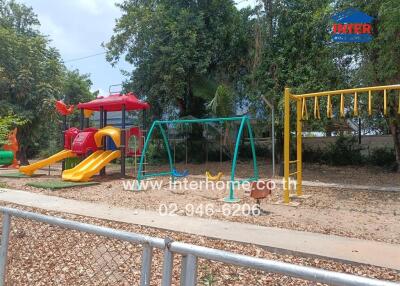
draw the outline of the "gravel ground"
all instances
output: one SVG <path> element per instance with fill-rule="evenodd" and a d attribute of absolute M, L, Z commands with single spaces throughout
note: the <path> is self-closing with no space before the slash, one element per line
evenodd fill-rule
<path fill-rule="evenodd" d="M 15 217 L 12 221 L 9 256 L 7 274 L 7 285 L 137 285 L 140 272 L 140 259 L 141 247 L 124 242 L 104 238 L 90 234 L 67 230 Z M 168 237 L 174 240 L 220 249 L 253 256 L 320 268 L 374 278 L 396 281 L 400 281 L 400 273 L 392 270 L 364 265 L 354 265 L 332 261 L 326 259 L 306 258 L 271 253 L 260 247 L 190 235 L 134 225 L 103 220 L 62 213 L 51 212 L 0 202 L 1 205 L 60 217 L 93 224 L 165 238 Z M 277 274 L 264 273 L 259 271 L 245 269 L 199 259 L 198 285 L 322 285 Z M 162 251 L 154 251 L 151 285 L 160 285 L 162 262 Z M 173 285 L 178 285 L 180 264 L 180 257 L 176 256 L 173 274 Z"/>
<path fill-rule="evenodd" d="M 269 198 L 261 203 L 261 208 L 266 212 L 257 217 L 248 215 L 246 207 L 253 207 L 255 201 L 241 190 L 237 191 L 241 200 L 239 204 L 231 205 L 224 204 L 221 199 L 228 195 L 226 191 L 198 189 L 194 191 L 186 190 L 176 190 L 169 188 L 168 184 L 160 190 L 149 190 L 138 192 L 123 191 L 123 182 L 114 175 L 110 175 L 103 178 L 98 177 L 94 178 L 102 183 L 98 186 L 94 186 L 54 191 L 44 190 L 25 186 L 26 182 L 54 179 L 60 179 L 59 175 L 55 176 L 57 172 L 53 172 L 54 176 L 23 179 L 0 179 L 10 187 L 20 189 L 73 199 L 103 203 L 130 208 L 137 208 L 153 210 L 174 212 L 180 215 L 191 215 L 270 226 L 351 237 L 394 243 L 400 243 L 400 192 L 378 192 L 328 188 L 304 187 L 304 193 L 312 196 L 302 201 L 296 208 L 273 204 L 282 198 L 282 190 L 278 187 Z M 400 175 L 367 168 L 358 168 L 355 175 L 355 170 L 349 167 L 338 169 L 312 165 L 306 166 L 304 179 L 334 182 L 338 177 L 343 177 L 341 183 L 364 184 L 383 181 L 392 182 L 390 186 L 396 186 L 400 181 Z M 239 163 L 238 168 L 238 176 L 243 177 L 250 176 L 251 170 L 249 163 Z M 201 175 L 205 166 L 199 165 L 188 166 L 194 176 L 189 176 L 189 180 L 200 180 L 195 175 Z M 219 163 L 208 166 L 213 172 L 220 171 L 221 167 Z M 225 208 L 229 208 L 228 215 L 220 210 Z M 212 208 L 212 213 L 206 214 L 206 208 Z M 118 166 L 114 166 L 108 169 L 114 170 Z M 333 180 L 328 180 L 328 176 L 332 176 Z M 261 166 L 261 171 L 268 169 Z M 268 176 L 265 171 L 261 176 Z M 164 169 L 165 165 L 157 168 Z M 183 169 L 184 165 L 177 168 Z M 225 169 L 229 167 L 225 164 Z"/>

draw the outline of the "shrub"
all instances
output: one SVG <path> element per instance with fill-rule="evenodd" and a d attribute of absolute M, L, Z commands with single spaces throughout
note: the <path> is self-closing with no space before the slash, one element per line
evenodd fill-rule
<path fill-rule="evenodd" d="M 303 162 L 318 163 L 340 166 L 347 165 L 357 165 L 365 163 L 376 166 L 383 167 L 392 171 L 396 171 L 398 167 L 397 164 L 394 149 L 385 147 L 373 149 L 369 155 L 363 156 L 361 152 L 362 149 L 357 142 L 356 138 L 352 137 L 346 137 L 342 136 L 337 139 L 335 143 L 329 145 L 324 149 L 319 148 L 317 149 L 303 149 Z"/>
<path fill-rule="evenodd" d="M 352 137 L 339 136 L 335 143 L 328 145 L 328 150 L 326 154 L 325 153 L 327 163 L 333 165 L 337 166 L 350 165 L 358 165 L 363 163 L 364 161 L 361 151 L 362 149 L 357 142 L 356 138 Z"/>
<path fill-rule="evenodd" d="M 380 147 L 382 148 L 377 148 L 373 149 L 369 156 L 368 161 L 371 165 L 374 165 L 384 167 L 388 169 L 395 170 L 397 169 L 397 164 L 394 149 L 385 147 Z"/>

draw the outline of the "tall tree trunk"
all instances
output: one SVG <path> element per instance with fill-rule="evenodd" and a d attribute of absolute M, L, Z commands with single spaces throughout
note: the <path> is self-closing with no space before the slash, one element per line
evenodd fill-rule
<path fill-rule="evenodd" d="M 398 123 L 394 120 L 390 120 L 392 121 L 389 124 L 390 129 L 393 139 L 395 152 L 397 165 L 397 172 L 400 172 L 400 127 Z"/>
<path fill-rule="evenodd" d="M 29 165 L 29 162 L 27 158 L 27 148 L 25 146 L 21 146 L 17 154 L 18 160 L 20 161 L 20 165 L 24 166 L 25 165 Z"/>
<path fill-rule="evenodd" d="M 267 32 L 269 39 L 271 39 L 273 35 L 273 0 L 262 0 L 263 3 L 266 16 Z"/>

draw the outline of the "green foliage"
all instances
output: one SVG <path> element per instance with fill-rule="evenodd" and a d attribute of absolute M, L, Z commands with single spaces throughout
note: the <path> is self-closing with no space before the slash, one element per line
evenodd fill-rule
<path fill-rule="evenodd" d="M 5 182 L 0 182 L 0 188 L 9 188 L 8 184 Z"/>
<path fill-rule="evenodd" d="M 213 114 L 217 116 L 218 117 L 227 117 L 232 115 L 235 114 L 234 95 L 233 93 L 227 86 L 223 85 L 219 85 L 215 93 L 215 95 L 208 105 L 208 108 L 210 108 Z"/>
<path fill-rule="evenodd" d="M 28 122 L 12 114 L 11 114 L 1 117 L 0 117 L 0 147 L 5 144 L 9 144 L 8 139 L 9 134 L 13 128 L 17 127 L 22 126 Z"/>
<path fill-rule="evenodd" d="M 161 140 L 155 140 L 149 144 L 146 156 L 146 161 L 147 159 L 149 163 L 157 164 L 166 163 L 168 162 L 168 156 L 164 146 Z"/>
<path fill-rule="evenodd" d="M 391 148 L 383 147 L 381 148 L 377 148 L 373 150 L 369 156 L 368 160 L 370 164 L 378 166 L 387 168 L 388 169 L 392 169 L 392 170 L 396 168 L 396 159 L 394 150 Z"/>
<path fill-rule="evenodd" d="M 123 54 L 128 62 L 136 66 L 131 75 L 131 79 L 127 86 L 146 98 L 152 105 L 152 109 L 156 116 L 160 117 L 168 110 L 178 108 L 180 116 L 192 115 L 201 118 L 205 112 L 205 101 L 211 99 L 215 92 L 214 84 L 222 79 L 232 81 L 239 67 L 240 61 L 247 52 L 247 42 L 248 36 L 243 29 L 237 29 L 242 26 L 243 17 L 235 7 L 233 2 L 229 0 L 191 1 L 161 1 L 127 0 L 119 5 L 123 13 L 122 17 L 118 19 L 115 29 L 115 33 L 106 45 L 108 52 L 108 60 L 115 63 Z"/>
<path fill-rule="evenodd" d="M 54 117 L 54 98 L 59 98 L 63 68 L 58 51 L 48 46 L 49 41 L 46 37 L 39 34 L 36 30 L 39 21 L 30 8 L 12 1 L 0 1 L 1 19 L 0 23 L 0 115 L 12 113 L 27 122 L 19 128 L 18 132 L 21 160 L 24 163 L 28 149 L 34 150 L 35 146 L 39 147 L 45 143 L 43 134 L 50 134 L 46 128 Z"/>
<path fill-rule="evenodd" d="M 4 0 L 0 0 L 0 26 L 15 31 L 19 34 L 30 35 L 38 35 L 38 30 L 36 29 L 40 24 L 35 13 L 34 13 L 32 8 L 19 4 L 13 0 L 9 1 Z"/>
<path fill-rule="evenodd" d="M 357 141 L 354 137 L 338 137 L 335 143 L 328 145 L 328 147 L 323 149 L 319 148 L 315 149 L 303 149 L 303 158 L 304 162 L 317 163 L 339 166 L 350 165 L 370 164 L 370 165 L 384 168 L 391 171 L 396 171 L 398 166 L 397 166 L 394 149 L 385 147 L 373 149 L 370 153 L 363 152 Z"/>
<path fill-rule="evenodd" d="M 327 148 L 314 150 L 310 149 L 305 149 L 303 152 L 303 160 L 306 162 L 314 162 L 337 166 L 352 165 L 359 165 L 366 162 L 366 158 L 363 157 L 361 152 L 362 150 L 355 137 L 351 137 L 339 136 L 334 143 L 328 144 Z"/>
<path fill-rule="evenodd" d="M 357 165 L 363 163 L 363 158 L 361 154 L 361 148 L 358 143 L 356 137 L 349 137 L 339 136 L 335 143 L 329 144 L 325 159 L 328 164 L 339 166 L 346 165 Z"/>
<path fill-rule="evenodd" d="M 334 143 L 328 144 L 326 148 L 308 149 L 303 149 L 303 158 L 304 162 L 322 163 L 325 164 L 337 166 L 352 165 L 357 165 L 361 164 L 364 160 L 361 154 L 361 148 L 354 137 L 349 137 L 339 136 Z"/>
<path fill-rule="evenodd" d="M 71 71 L 65 70 L 63 78 L 62 92 L 64 102 L 69 105 L 76 105 L 83 102 L 87 102 L 95 99 L 95 95 L 90 90 L 92 83 L 88 74 L 80 74 L 78 70 Z M 73 114 L 69 116 L 70 126 L 79 126 L 80 111 L 76 107 Z"/>
<path fill-rule="evenodd" d="M 339 67 L 334 61 L 335 54 L 330 43 L 330 36 L 328 32 L 329 20 L 332 12 L 330 0 L 320 1 L 305 1 L 284 0 L 286 1 L 271 1 L 274 10 L 264 13 L 255 24 L 255 29 L 262 29 L 258 38 L 259 45 L 255 47 L 255 53 L 259 49 L 261 54 L 255 63 L 253 70 L 249 77 L 249 93 L 253 102 L 257 101 L 259 105 L 263 105 L 260 94 L 264 94 L 279 110 L 283 110 L 283 87 L 291 87 L 293 92 L 307 92 L 323 90 L 340 87 L 343 80 Z M 265 22 L 278 23 L 269 27 Z M 280 117 L 280 125 L 284 118 Z"/>
<path fill-rule="evenodd" d="M 355 84 L 364 86 L 377 85 L 398 84 L 400 77 L 400 39 L 398 36 L 400 32 L 400 2 L 395 0 L 387 0 L 367 1 L 359 0 L 355 1 L 345 0 L 335 1 L 335 10 L 340 11 L 349 7 L 355 7 L 366 13 L 374 18 L 372 25 L 372 34 L 373 40 L 369 43 L 360 45 L 358 44 L 337 45 L 337 50 L 341 49 L 343 56 L 358 64 L 353 66 L 352 74 L 351 78 Z M 383 95 L 374 96 L 373 101 L 375 117 L 381 120 L 378 128 L 386 131 L 386 125 L 393 136 L 398 165 L 400 162 L 400 116 L 397 112 L 398 106 L 397 97 L 394 93 L 388 95 L 388 113 L 386 117 L 383 117 Z"/>
<path fill-rule="evenodd" d="M 61 125 L 54 107 L 54 101 L 65 96 L 66 101 L 74 104 L 92 99 L 93 95 L 90 91 L 91 84 L 88 75 L 80 75 L 78 71 L 68 71 L 64 66 L 57 50 L 49 46 L 49 38 L 39 33 L 39 21 L 32 9 L 22 4 L 18 4 L 14 1 L 0 0 L 0 115 L 1 119 L 9 114 L 13 114 L 22 121 L 18 130 L 18 137 L 20 145 L 20 159 L 23 164 L 27 162 L 27 156 L 35 154 L 40 150 L 46 154 L 60 148 L 55 147 L 60 143 Z M 73 115 L 71 124 L 77 124 L 77 115 Z"/>

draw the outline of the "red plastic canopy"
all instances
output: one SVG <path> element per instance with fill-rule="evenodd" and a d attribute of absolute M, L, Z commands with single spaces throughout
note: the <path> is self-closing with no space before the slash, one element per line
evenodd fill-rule
<path fill-rule="evenodd" d="M 150 108 L 149 104 L 138 99 L 137 98 L 134 93 L 131 92 L 126 94 L 113 94 L 107 97 L 99 97 L 96 99 L 85 103 L 81 103 L 77 105 L 78 109 L 84 109 L 96 111 L 99 111 L 102 106 L 104 111 L 121 111 L 124 104 L 127 111 L 134 110 L 141 110 Z"/>

